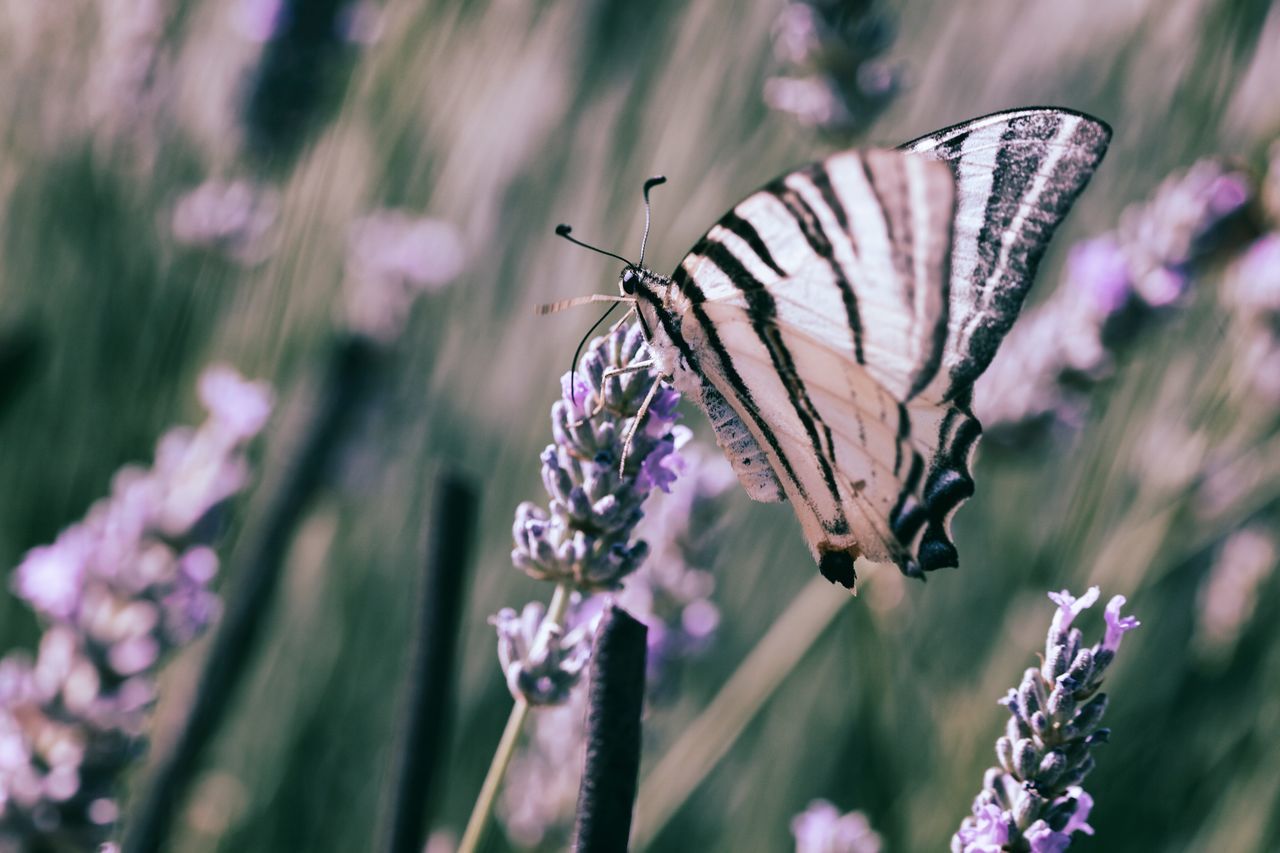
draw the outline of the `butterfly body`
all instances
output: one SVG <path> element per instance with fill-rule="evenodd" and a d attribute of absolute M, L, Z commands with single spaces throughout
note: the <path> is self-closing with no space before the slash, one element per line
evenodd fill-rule
<path fill-rule="evenodd" d="M 909 576 L 959 564 L 950 535 L 951 515 L 974 490 L 968 467 L 981 430 L 968 407 L 971 384 L 985 368 L 1016 315 L 1049 237 L 1100 161 L 1110 135 L 1104 123 L 1070 111 L 1040 108 L 996 114 L 928 135 L 897 150 L 845 151 L 783 176 L 740 202 L 696 243 L 670 278 L 633 266 L 624 271 L 619 287 L 635 302 L 658 371 L 706 412 L 721 446 L 752 499 L 791 501 L 822 574 L 852 589 L 856 558 L 894 562 Z"/>

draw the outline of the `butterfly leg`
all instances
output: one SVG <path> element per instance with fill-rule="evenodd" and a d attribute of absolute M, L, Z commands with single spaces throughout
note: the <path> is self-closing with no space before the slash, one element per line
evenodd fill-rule
<path fill-rule="evenodd" d="M 604 371 L 601 378 L 601 386 L 610 379 L 619 376 L 653 369 L 654 363 L 651 359 L 639 362 L 635 362 L 623 368 L 609 368 Z M 590 412 L 586 414 L 579 420 L 570 424 L 570 428 L 576 428 L 591 420 L 603 410 L 605 406 L 603 392 L 597 398 L 596 404 Z"/>
<path fill-rule="evenodd" d="M 614 333 L 620 327 L 638 312 L 634 302 L 625 314 L 616 322 L 610 327 L 610 333 Z"/>
<path fill-rule="evenodd" d="M 620 462 L 619 472 L 620 476 L 624 476 L 625 469 L 636 432 L 639 426 L 644 420 L 648 410 L 663 382 L 662 377 L 657 377 L 641 404 L 630 426 L 624 439 Z"/>

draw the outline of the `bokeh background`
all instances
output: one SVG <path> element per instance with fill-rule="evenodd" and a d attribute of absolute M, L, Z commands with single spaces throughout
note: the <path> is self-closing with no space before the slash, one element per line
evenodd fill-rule
<path fill-rule="evenodd" d="M 766 81 L 788 71 L 775 43 L 781 2 L 381 2 L 337 11 L 318 4 L 7 0 L 0 9 L 0 338 L 0 564 L 8 568 L 84 513 L 123 463 L 150 460 L 155 439 L 171 424 L 199 421 L 195 379 L 209 362 L 223 361 L 276 387 L 280 408 L 252 457 L 267 482 L 295 444 L 334 332 L 368 320 L 360 264 L 408 264 L 425 290 L 402 321 L 353 432 L 290 547 L 281 594 L 263 614 L 267 630 L 174 831 L 172 850 L 368 850 L 384 812 L 420 568 L 437 476 L 446 467 L 470 478 L 482 498 L 462 631 L 451 755 L 433 810 L 438 843 L 464 824 L 510 705 L 487 616 L 551 592 L 510 568 L 510 518 L 518 501 L 542 499 L 538 454 L 551 437 L 547 411 L 592 312 L 534 316 L 537 303 L 613 288 L 618 265 L 553 238 L 556 223 L 625 255 L 639 248 L 641 181 L 660 172 L 648 258 L 665 270 L 736 200 L 780 172 L 852 141 L 892 145 L 986 111 L 1053 103 L 1099 115 L 1116 130 L 1110 152 L 1045 259 L 1033 303 L 1070 284 L 1063 267 L 1073 243 L 1117 229 L 1125 210 L 1201 157 L 1221 157 L 1258 189 L 1280 129 L 1280 8 L 1259 0 L 1126 0 L 1110 3 L 909 1 L 871 10 L 889 23 L 868 85 L 881 87 L 845 127 L 824 130 L 764 103 Z M 977 791 L 1007 714 L 995 702 L 1036 661 L 1058 588 L 1126 595 L 1141 621 L 1109 675 L 1111 741 L 1085 785 L 1097 802 L 1082 850 L 1273 850 L 1280 846 L 1280 583 L 1274 573 L 1280 514 L 1279 400 L 1255 351 L 1257 329 L 1227 297 L 1243 244 L 1272 225 L 1255 199 L 1249 233 L 1199 267 L 1184 296 L 1111 342 L 1114 354 L 1046 427 L 981 447 L 976 492 L 955 523 L 963 567 L 918 584 L 868 569 L 864 595 L 844 606 L 651 845 L 654 850 L 779 850 L 791 847 L 790 819 L 816 797 L 865 813 L 890 850 L 943 850 Z M 669 677 L 647 715 L 644 775 L 708 702 L 815 571 L 788 508 L 753 504 L 735 487 L 701 517 L 700 565 L 714 576 L 719 623 L 710 642 Z M 174 659 L 164 675 L 155 739 L 172 730 L 206 647 L 200 642 Z M 0 648 L 34 647 L 40 623 L 19 600 L 0 595 Z M 223 591 L 236 585 L 236 534 L 263 502 L 261 489 L 240 500 L 224 540 Z M 538 840 L 496 827 L 487 849 L 562 849 L 564 814 Z M 146 763 L 124 780 L 128 792 L 146 785 Z M 707 442 L 700 413 L 684 419 Z"/>

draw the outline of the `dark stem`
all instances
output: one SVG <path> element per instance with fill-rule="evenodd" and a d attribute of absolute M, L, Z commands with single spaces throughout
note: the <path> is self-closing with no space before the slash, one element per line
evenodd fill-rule
<path fill-rule="evenodd" d="M 620 608 L 610 606 L 597 633 L 593 657 L 587 721 L 586 759 L 579 793 L 572 849 L 581 853 L 611 853 L 627 849 L 637 785 L 641 742 L 641 714 L 644 696 L 647 643 L 647 628 Z"/>
<path fill-rule="evenodd" d="M 259 524 L 246 531 L 245 559 L 234 576 L 235 583 L 228 591 L 226 609 L 205 661 L 191 706 L 170 749 L 160 757 L 124 840 L 124 853 L 155 853 L 163 848 L 174 819 L 199 768 L 202 754 L 217 732 L 234 700 L 279 583 L 284 556 L 297 528 L 331 465 L 356 409 L 370 383 L 379 352 L 368 339 L 345 335 L 334 344 L 320 393 L 302 439 L 281 473 L 278 487 L 269 497 Z"/>
<path fill-rule="evenodd" d="M 455 667 L 466 575 L 478 502 L 474 488 L 455 474 L 445 473 L 438 487 L 430 547 L 419 594 L 419 615 L 399 733 L 395 746 L 389 821 L 383 849 L 391 853 L 419 853 L 423 848 L 430 825 L 433 786 L 446 761 Z"/>

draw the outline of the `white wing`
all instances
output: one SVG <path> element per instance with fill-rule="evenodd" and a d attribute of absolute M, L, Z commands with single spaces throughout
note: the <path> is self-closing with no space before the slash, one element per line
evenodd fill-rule
<path fill-rule="evenodd" d="M 950 438 L 936 433 L 917 438 L 913 422 L 937 431 L 943 423 L 935 403 L 914 415 L 912 398 L 934 378 L 942 355 L 946 325 L 945 273 L 950 247 L 953 179 L 945 166 L 899 152 L 845 153 L 786 176 L 738 205 L 694 247 L 674 276 L 675 285 L 688 300 L 676 331 L 690 372 L 716 390 L 710 399 L 723 398 L 738 418 L 712 417 L 713 426 L 749 492 L 767 494 L 755 469 L 741 464 L 731 449 L 744 429 L 754 440 L 749 452 L 765 457 L 778 483 L 792 502 L 823 573 L 851 587 L 855 557 L 895 561 L 909 574 L 956 563 L 944 522 L 959 498 L 945 507 L 931 506 L 926 494 L 933 470 L 953 470 L 966 485 L 969 441 L 957 466 L 941 460 L 950 447 Z"/>
<path fill-rule="evenodd" d="M 982 117 L 938 131 L 905 144 L 901 149 L 949 163 L 956 177 L 956 209 L 950 269 L 950 313 L 942 374 L 925 395 L 940 400 L 967 393 L 973 382 L 985 370 L 1018 313 L 1051 236 L 1093 174 L 1108 146 L 1112 131 L 1105 123 L 1083 114 L 1057 108 L 1025 108 Z"/>
<path fill-rule="evenodd" d="M 734 207 L 691 251 L 673 276 L 679 317 L 666 316 L 657 343 L 680 356 L 678 382 L 707 408 L 720 441 L 752 498 L 790 498 L 821 570 L 829 579 L 853 586 L 855 557 L 894 561 L 908 575 L 959 564 L 949 529 L 954 510 L 974 491 L 968 467 L 981 430 L 968 408 L 970 390 L 1015 318 L 1048 240 L 1102 157 L 1111 131 L 1102 123 L 1069 111 L 1036 108 L 1003 113 L 948 128 L 904 146 L 905 151 L 847 152 L 784 176 Z M 756 460 L 764 458 L 772 471 L 763 474 Z"/>

